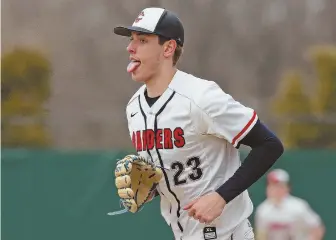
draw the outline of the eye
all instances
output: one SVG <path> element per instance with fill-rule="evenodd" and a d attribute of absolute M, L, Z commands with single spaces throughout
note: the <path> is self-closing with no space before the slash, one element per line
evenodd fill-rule
<path fill-rule="evenodd" d="M 145 43 L 148 42 L 144 39 L 140 39 L 140 43 Z"/>

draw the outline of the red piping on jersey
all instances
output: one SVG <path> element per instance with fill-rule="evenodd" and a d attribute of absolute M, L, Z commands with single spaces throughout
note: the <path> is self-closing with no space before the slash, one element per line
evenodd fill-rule
<path fill-rule="evenodd" d="M 254 111 L 253 114 L 252 118 L 250 120 L 247 124 L 241 131 L 242 132 L 237 133 L 239 134 L 235 136 L 237 137 L 234 137 L 232 141 L 232 145 L 236 145 L 235 144 L 238 138 L 242 136 L 244 133 L 251 125 L 254 121 L 256 117 L 256 111 Z"/>

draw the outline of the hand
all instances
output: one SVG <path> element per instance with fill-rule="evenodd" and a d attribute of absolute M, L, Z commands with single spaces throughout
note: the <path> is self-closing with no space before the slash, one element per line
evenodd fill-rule
<path fill-rule="evenodd" d="M 184 207 L 185 208 L 183 209 L 188 211 L 188 215 L 201 223 L 209 223 L 213 222 L 216 218 L 220 216 L 226 204 L 225 200 L 216 192 L 214 192 L 207 195 L 201 197 L 193 201 Z"/>

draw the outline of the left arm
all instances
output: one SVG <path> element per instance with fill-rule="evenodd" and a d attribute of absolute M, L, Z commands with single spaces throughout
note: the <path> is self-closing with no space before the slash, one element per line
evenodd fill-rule
<path fill-rule="evenodd" d="M 243 144 L 251 147 L 252 149 L 241 165 L 231 178 L 218 188 L 216 192 L 228 203 L 240 194 L 247 189 L 269 170 L 271 167 L 282 154 L 284 150 L 283 146 L 281 142 L 276 135 L 271 132 L 259 119 L 257 122 L 247 135 L 241 140 L 237 147 L 241 144 Z"/>
<path fill-rule="evenodd" d="M 227 203 L 231 201 L 248 188 L 262 176 L 266 173 L 282 154 L 284 150 L 282 143 L 267 127 L 258 120 L 248 134 L 237 144 L 237 149 L 242 144 L 252 147 L 252 149 L 242 164 L 233 175 L 233 176 L 229 179 L 213 193 L 204 196 L 189 203 L 184 209 L 189 211 L 188 215 L 203 223 L 207 223 L 211 222 L 221 214 L 223 209 Z"/>
<path fill-rule="evenodd" d="M 325 232 L 325 227 L 321 218 L 311 207 L 308 203 L 309 202 L 305 202 L 305 207 L 304 209 L 302 218 L 305 223 L 309 228 L 310 232 L 309 236 L 309 240 L 322 240 L 324 236 Z"/>
<path fill-rule="evenodd" d="M 323 225 L 319 225 L 319 226 L 312 227 L 310 230 L 310 236 L 309 240 L 322 240 L 325 233 L 325 227 Z"/>

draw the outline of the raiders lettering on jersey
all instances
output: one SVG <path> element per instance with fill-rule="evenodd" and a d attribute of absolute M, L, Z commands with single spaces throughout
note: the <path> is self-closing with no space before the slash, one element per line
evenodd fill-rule
<path fill-rule="evenodd" d="M 157 149 L 165 149 L 182 148 L 185 144 L 184 132 L 182 128 L 178 127 L 174 129 L 167 128 L 161 129 L 157 129 L 155 133 L 153 129 L 141 130 L 143 131 L 137 131 L 132 133 L 132 142 L 138 153 L 139 152 L 149 150 L 153 150 L 154 146 Z"/>

